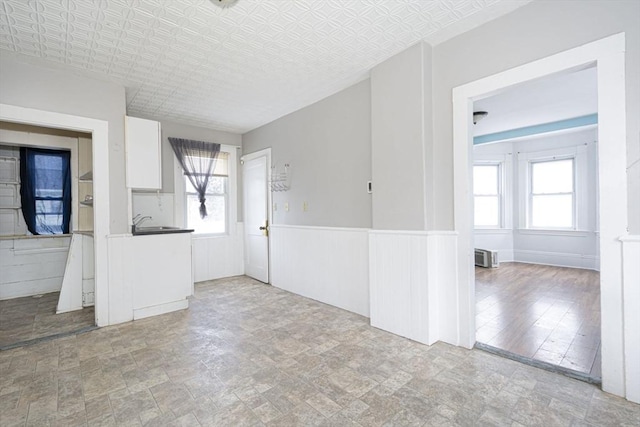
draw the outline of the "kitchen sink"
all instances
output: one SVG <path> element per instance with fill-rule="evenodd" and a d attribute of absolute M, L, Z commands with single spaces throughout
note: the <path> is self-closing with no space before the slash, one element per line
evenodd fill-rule
<path fill-rule="evenodd" d="M 193 232 L 193 229 L 186 229 L 178 227 L 170 226 L 149 226 L 147 227 L 133 227 L 132 232 L 133 235 L 140 235 L 161 234 L 182 233 L 186 233 Z"/>

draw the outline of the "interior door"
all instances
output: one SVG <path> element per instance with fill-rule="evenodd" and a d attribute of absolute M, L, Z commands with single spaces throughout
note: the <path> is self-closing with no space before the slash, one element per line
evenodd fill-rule
<path fill-rule="evenodd" d="M 264 283 L 269 283 L 269 221 L 268 209 L 269 203 L 268 172 L 270 163 L 268 150 L 263 150 L 257 153 L 250 154 L 243 157 L 243 184 L 244 218 L 245 262 L 245 274 Z"/>

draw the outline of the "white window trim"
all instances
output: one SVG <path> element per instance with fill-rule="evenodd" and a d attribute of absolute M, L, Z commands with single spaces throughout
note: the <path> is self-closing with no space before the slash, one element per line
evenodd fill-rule
<path fill-rule="evenodd" d="M 587 189 L 587 144 L 576 146 L 566 147 L 550 150 L 522 153 L 518 153 L 519 192 L 518 196 L 519 210 L 518 230 L 525 231 L 529 234 L 533 234 L 537 232 L 544 234 L 551 232 L 572 232 L 583 233 L 587 227 L 586 218 L 581 213 L 586 211 L 586 204 L 588 200 Z M 573 195 L 573 227 L 544 227 L 531 227 L 531 163 L 566 159 L 573 159 L 574 164 Z"/>
<path fill-rule="evenodd" d="M 474 166 L 479 165 L 499 165 L 499 215 L 500 215 L 498 228 L 489 226 L 474 226 L 475 230 L 510 230 L 513 228 L 512 189 L 512 176 L 513 172 L 512 157 L 511 153 L 505 154 L 478 154 L 474 155 Z"/>
<path fill-rule="evenodd" d="M 236 234 L 237 220 L 237 147 L 230 145 L 221 145 L 220 150 L 229 154 L 228 161 L 228 179 L 227 200 L 226 207 L 227 211 L 226 220 L 227 221 L 226 232 L 222 233 L 193 233 L 193 238 L 227 237 Z M 175 194 L 174 213 L 175 222 L 177 226 L 183 227 L 187 227 L 186 220 L 186 192 L 183 169 L 174 155 L 174 190 Z"/>

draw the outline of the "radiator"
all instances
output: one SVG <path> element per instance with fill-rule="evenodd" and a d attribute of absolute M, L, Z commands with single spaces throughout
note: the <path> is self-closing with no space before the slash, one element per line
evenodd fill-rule
<path fill-rule="evenodd" d="M 498 256 L 498 252 L 489 250 L 475 248 L 475 265 L 478 266 L 488 268 L 497 268 L 499 265 Z"/>

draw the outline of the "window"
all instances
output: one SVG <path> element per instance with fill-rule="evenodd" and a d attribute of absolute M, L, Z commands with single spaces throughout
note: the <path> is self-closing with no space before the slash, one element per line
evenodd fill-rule
<path fill-rule="evenodd" d="M 474 165 L 473 170 L 474 208 L 474 226 L 480 228 L 500 228 L 502 225 L 502 217 L 501 213 L 502 199 L 501 170 L 501 165 L 499 164 L 480 164 Z"/>
<path fill-rule="evenodd" d="M 199 211 L 200 204 L 198 195 L 195 189 L 187 177 L 185 175 L 186 193 L 187 224 L 188 228 L 194 229 L 196 233 L 205 233 L 210 234 L 226 232 L 227 216 L 227 199 L 228 177 L 224 177 L 214 176 L 210 177 L 207 187 L 205 205 L 207 209 L 207 217 L 201 218 Z"/>
<path fill-rule="evenodd" d="M 575 220 L 575 196 L 574 173 L 574 158 L 565 158 L 565 159 L 530 162 L 529 172 L 530 176 L 529 201 L 529 228 L 574 228 Z"/>
<path fill-rule="evenodd" d="M 23 147 L 20 151 L 20 177 L 22 210 L 27 227 L 32 234 L 60 234 L 69 233 L 71 210 L 70 151 L 36 149 Z"/>
<path fill-rule="evenodd" d="M 186 199 L 186 224 L 188 228 L 194 229 L 194 233 L 199 234 L 218 234 L 227 233 L 228 229 L 229 173 L 228 174 L 229 153 L 221 151 L 218 155 L 213 173 L 209 179 L 205 195 L 207 214 L 206 218 L 201 218 L 199 211 L 200 207 L 199 197 L 195 189 L 186 175 L 184 176 Z"/>

